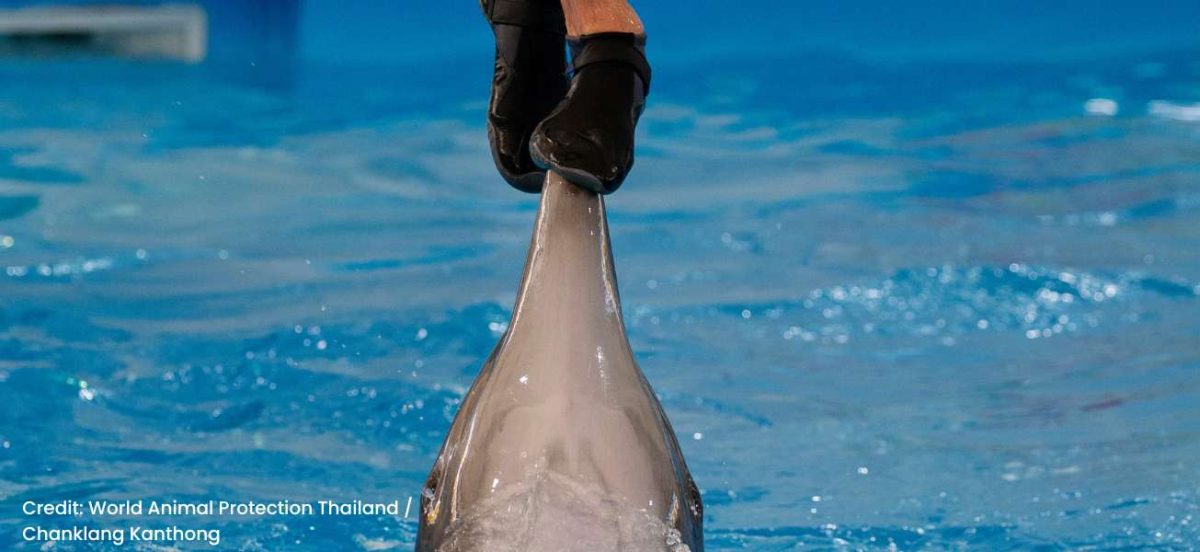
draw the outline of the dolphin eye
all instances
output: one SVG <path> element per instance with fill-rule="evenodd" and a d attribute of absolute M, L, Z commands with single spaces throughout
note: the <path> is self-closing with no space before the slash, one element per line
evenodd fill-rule
<path fill-rule="evenodd" d="M 440 461 L 431 472 L 421 492 L 421 509 L 426 523 L 432 525 L 436 520 L 439 512 L 439 508 L 436 500 L 438 488 L 440 484 L 442 470 L 440 468 Z"/>

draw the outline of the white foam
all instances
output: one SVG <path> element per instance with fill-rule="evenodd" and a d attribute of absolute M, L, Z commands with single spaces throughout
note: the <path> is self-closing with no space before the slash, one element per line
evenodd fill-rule
<path fill-rule="evenodd" d="M 1084 105 L 1084 110 L 1088 115 L 1099 116 L 1115 116 L 1119 110 L 1119 104 L 1114 100 L 1106 98 L 1093 98 L 1086 101 Z"/>
<path fill-rule="evenodd" d="M 1148 113 L 1151 115 L 1171 120 L 1186 122 L 1200 122 L 1200 103 L 1186 104 L 1176 103 L 1164 100 L 1155 100 L 1148 103 Z"/>
<path fill-rule="evenodd" d="M 476 504 L 464 514 L 450 533 L 451 537 L 439 550 L 445 552 L 486 549 L 492 552 L 514 552 L 532 550 L 579 551 L 611 550 L 689 552 L 691 548 L 682 543 L 678 531 L 646 510 L 628 503 L 597 486 L 585 484 L 557 473 L 542 470 L 532 472 L 520 483 L 502 486 L 488 498 Z"/>

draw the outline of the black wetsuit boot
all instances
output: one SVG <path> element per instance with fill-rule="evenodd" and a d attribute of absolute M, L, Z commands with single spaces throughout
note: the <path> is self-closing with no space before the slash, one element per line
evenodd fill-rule
<path fill-rule="evenodd" d="M 538 123 L 546 117 L 563 98 L 569 86 L 566 71 L 565 25 L 560 0 L 482 0 L 481 4 L 495 35 L 496 49 L 495 66 L 488 115 L 488 134 L 492 155 L 498 170 L 508 183 L 519 190 L 536 193 L 540 192 L 545 172 L 531 160 L 528 146 L 532 132 Z"/>
<path fill-rule="evenodd" d="M 553 169 L 575 184 L 598 193 L 610 194 L 622 184 L 634 161 L 634 130 L 643 109 L 650 82 L 650 67 L 644 55 L 642 45 L 635 35 L 622 33 L 608 33 L 586 36 L 572 47 L 574 73 L 566 99 L 535 129 L 530 145 L 533 160 L 540 166 Z"/>

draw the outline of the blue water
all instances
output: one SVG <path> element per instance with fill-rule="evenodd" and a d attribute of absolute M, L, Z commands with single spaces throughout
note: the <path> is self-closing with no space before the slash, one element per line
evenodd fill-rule
<path fill-rule="evenodd" d="M 707 545 L 713 550 L 872 549 L 1186 549 L 1200 547 L 1200 81 L 1197 48 L 1155 43 L 1140 31 L 1093 52 L 962 57 L 874 56 L 829 45 L 748 56 L 731 49 L 706 63 L 668 39 L 659 51 L 654 92 L 640 130 L 638 164 L 626 186 L 608 202 L 613 244 L 632 346 L 667 409 L 705 501 Z M 511 191 L 493 174 L 483 126 L 491 52 L 475 56 L 342 64 L 311 58 L 287 65 L 0 61 L 0 516 L 0 541 L 24 549 L 19 501 L 30 499 L 406 500 L 417 495 L 460 398 L 506 325 L 530 233 L 537 198 Z M 223 549 L 408 549 L 415 538 L 415 514 L 405 517 L 228 518 L 178 524 L 222 528 Z M 890 35 L 880 39 L 928 50 L 933 44 Z"/>

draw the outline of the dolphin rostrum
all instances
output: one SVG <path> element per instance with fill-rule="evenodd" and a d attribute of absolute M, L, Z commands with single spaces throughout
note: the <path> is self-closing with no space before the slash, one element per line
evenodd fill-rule
<path fill-rule="evenodd" d="M 470 551 L 702 551 L 702 503 L 667 417 L 634 359 L 625 334 L 611 253 L 603 198 L 570 184 L 552 172 L 547 175 L 521 285 L 509 326 L 463 400 L 422 493 L 417 550 L 447 552 Z"/>

